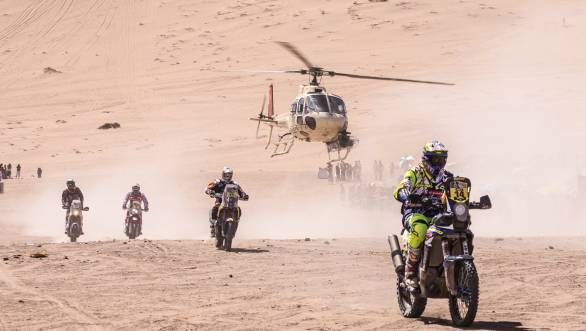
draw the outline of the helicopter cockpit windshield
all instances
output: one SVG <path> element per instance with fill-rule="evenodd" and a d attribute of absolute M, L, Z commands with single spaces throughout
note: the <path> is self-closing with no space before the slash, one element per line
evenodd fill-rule
<path fill-rule="evenodd" d="M 329 95 L 331 96 L 328 96 L 330 105 L 333 113 L 341 114 L 345 114 L 346 111 L 345 106 L 343 100 L 337 97 L 333 96 Z"/>
<path fill-rule="evenodd" d="M 329 112 L 329 109 L 326 95 L 322 94 L 310 94 L 307 98 L 307 106 L 309 111 L 325 112 Z"/>

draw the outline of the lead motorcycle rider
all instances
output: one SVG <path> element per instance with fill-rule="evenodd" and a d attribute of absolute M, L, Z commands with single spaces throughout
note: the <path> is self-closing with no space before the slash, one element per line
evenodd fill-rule
<path fill-rule="evenodd" d="M 249 196 L 243 191 L 239 184 L 232 180 L 233 176 L 233 170 L 227 166 L 223 168 L 221 178 L 209 183 L 205 191 L 204 192 L 212 198 L 215 198 L 215 203 L 211 210 L 210 229 L 212 238 L 215 237 L 215 222 L 217 221 L 218 213 L 219 208 L 222 202 L 222 198 L 216 196 L 216 194 L 222 194 L 227 184 L 232 184 L 237 186 L 239 195 L 241 196 L 243 200 L 248 200 Z"/>
<path fill-rule="evenodd" d="M 132 201 L 137 201 L 142 204 L 143 208 L 143 210 L 148 212 L 149 210 L 149 205 L 148 200 L 145 194 L 140 191 L 140 184 L 136 184 L 132 186 L 132 188 L 131 192 L 127 193 L 125 200 L 122 207 L 125 210 L 127 210 L 128 206 L 132 206 Z M 141 235 L 143 231 L 140 231 L 139 235 Z M 127 219 L 129 215 L 127 211 Z"/>
<path fill-rule="evenodd" d="M 446 202 L 444 194 L 444 182 L 454 175 L 444 169 L 447 161 L 448 151 L 444 144 L 435 140 L 424 145 L 422 160 L 420 164 L 409 169 L 405 174 L 403 179 L 398 185 L 394 192 L 394 198 L 402 203 L 403 223 L 404 228 L 409 231 L 407 250 L 407 256 L 405 268 L 405 276 L 407 285 L 413 288 L 418 288 L 418 265 L 421 258 L 422 246 L 425 240 L 427 230 L 433 217 L 442 212 L 443 208 L 433 208 L 434 203 L 443 207 Z"/>
<path fill-rule="evenodd" d="M 67 188 L 62 192 L 62 204 L 63 208 L 67 210 L 65 218 L 65 234 L 68 234 L 68 229 L 69 225 L 68 222 L 71 204 L 73 200 L 81 200 L 81 206 L 83 209 L 84 196 L 80 189 L 76 185 L 74 179 L 67 179 L 66 184 Z M 81 224 L 80 234 L 83 235 L 83 224 Z"/>

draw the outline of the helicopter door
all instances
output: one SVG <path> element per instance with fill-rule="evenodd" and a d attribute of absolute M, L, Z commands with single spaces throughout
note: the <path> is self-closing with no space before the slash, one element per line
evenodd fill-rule
<path fill-rule="evenodd" d="M 296 123 L 299 125 L 303 125 L 304 123 L 303 117 L 304 105 L 304 99 L 306 98 L 301 98 L 298 100 L 297 109 L 297 114 Z"/>

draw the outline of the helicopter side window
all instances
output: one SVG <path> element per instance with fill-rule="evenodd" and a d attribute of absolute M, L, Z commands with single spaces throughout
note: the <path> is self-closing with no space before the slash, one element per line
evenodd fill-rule
<path fill-rule="evenodd" d="M 325 112 L 329 112 L 329 110 L 326 96 L 323 94 L 316 94 L 312 95 L 308 95 L 308 107 L 309 111 Z"/>
<path fill-rule="evenodd" d="M 302 98 L 298 100 L 297 109 L 297 114 L 301 114 L 303 113 L 304 105 L 304 98 Z"/>
<path fill-rule="evenodd" d="M 295 113 L 296 111 L 297 103 L 295 102 L 294 101 L 291 105 L 291 113 Z"/>
<path fill-rule="evenodd" d="M 334 96 L 329 96 L 329 100 L 331 108 L 332 108 L 332 112 L 340 114 L 345 114 L 346 112 L 345 104 L 344 103 L 342 99 Z"/>

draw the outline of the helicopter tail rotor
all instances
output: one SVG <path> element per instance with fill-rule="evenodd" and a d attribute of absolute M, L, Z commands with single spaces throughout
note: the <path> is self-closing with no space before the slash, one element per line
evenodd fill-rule
<path fill-rule="evenodd" d="M 264 110 L 266 102 L 266 94 L 263 98 L 263 100 L 260 113 L 259 114 L 259 118 L 263 118 L 264 116 Z M 256 130 L 256 138 L 259 139 L 263 137 L 259 136 L 259 133 L 261 122 L 262 121 L 258 121 L 258 124 Z"/>

